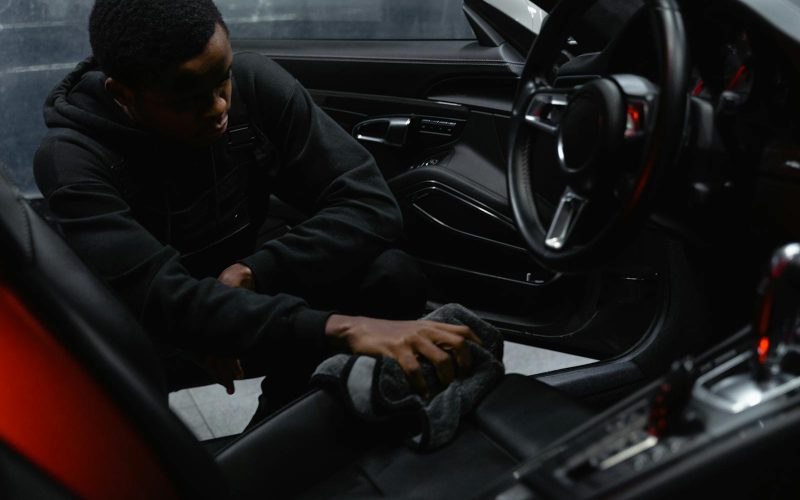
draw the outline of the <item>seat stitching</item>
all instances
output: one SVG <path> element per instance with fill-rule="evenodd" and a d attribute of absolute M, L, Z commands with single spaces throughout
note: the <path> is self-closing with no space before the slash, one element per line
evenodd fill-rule
<path fill-rule="evenodd" d="M 494 437 L 490 434 L 483 430 L 480 425 L 476 422 L 475 423 L 474 429 L 487 440 L 491 444 L 510 458 L 517 463 L 521 461 L 523 457 L 518 457 L 509 450 L 504 447 L 499 441 L 498 439 Z"/>

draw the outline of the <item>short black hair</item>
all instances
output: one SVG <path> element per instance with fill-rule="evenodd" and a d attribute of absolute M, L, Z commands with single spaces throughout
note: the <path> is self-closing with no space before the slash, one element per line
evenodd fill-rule
<path fill-rule="evenodd" d="M 227 33 L 227 28 L 219 11 L 212 0 L 96 0 L 90 15 L 89 24 L 90 42 L 94 57 L 105 74 L 130 86 L 141 87 L 157 81 L 166 70 L 176 66 L 202 53 L 215 31 L 217 23 L 221 25 Z"/>

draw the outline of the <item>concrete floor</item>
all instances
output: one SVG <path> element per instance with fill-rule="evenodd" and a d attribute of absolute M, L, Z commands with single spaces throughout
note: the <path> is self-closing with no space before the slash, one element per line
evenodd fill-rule
<path fill-rule="evenodd" d="M 221 385 L 213 385 L 183 390 L 170 394 L 169 403 L 171 408 L 192 431 L 199 440 L 204 440 L 232 435 L 240 433 L 248 423 L 256 408 L 262 377 L 235 382 L 236 392 L 229 396 Z M 505 346 L 504 361 L 507 373 L 518 373 L 529 375 L 547 372 L 559 369 L 583 365 L 595 361 L 590 359 L 548 350 L 507 342 Z"/>

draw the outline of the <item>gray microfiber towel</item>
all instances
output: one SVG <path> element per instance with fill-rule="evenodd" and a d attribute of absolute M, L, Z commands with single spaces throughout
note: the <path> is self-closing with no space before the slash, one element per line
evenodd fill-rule
<path fill-rule="evenodd" d="M 405 414 L 415 415 L 419 421 L 419 432 L 410 436 L 407 442 L 411 448 L 421 450 L 432 450 L 450 441 L 456 433 L 461 416 L 471 411 L 504 374 L 504 367 L 502 363 L 503 341 L 501 334 L 492 326 L 458 304 L 448 304 L 430 313 L 424 319 L 445 323 L 468 326 L 483 342 L 482 346 L 468 341 L 472 356 L 472 373 L 465 378 L 458 378 L 428 401 L 414 391 L 399 364 L 391 358 L 341 354 L 331 357 L 318 366 L 312 378 L 312 384 L 336 393 L 356 416 L 368 421 L 379 421 Z M 421 358 L 422 370 L 429 388 L 433 389 L 439 384 L 434 367 L 426 359 Z"/>

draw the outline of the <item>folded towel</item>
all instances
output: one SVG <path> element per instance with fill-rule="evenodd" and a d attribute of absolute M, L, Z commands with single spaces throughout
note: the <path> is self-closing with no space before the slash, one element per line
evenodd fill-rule
<path fill-rule="evenodd" d="M 431 450 L 449 442 L 455 436 L 461 416 L 471 411 L 485 394 L 497 383 L 505 371 L 502 363 L 503 341 L 501 334 L 492 326 L 458 304 L 448 304 L 430 313 L 424 319 L 445 323 L 468 326 L 483 342 L 482 346 L 467 341 L 472 355 L 472 371 L 466 378 L 458 378 L 428 401 L 414 391 L 399 364 L 391 358 L 341 354 L 328 359 L 318 366 L 312 378 L 312 384 L 335 392 L 356 416 L 368 421 L 380 421 L 396 415 L 413 414 L 420 420 L 419 432 L 409 437 L 408 444 L 412 449 Z M 426 359 L 421 357 L 422 370 L 429 387 L 433 388 L 439 385 L 434 366 Z"/>

